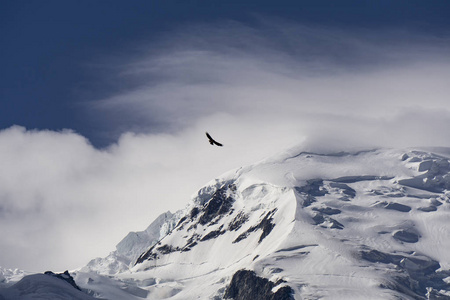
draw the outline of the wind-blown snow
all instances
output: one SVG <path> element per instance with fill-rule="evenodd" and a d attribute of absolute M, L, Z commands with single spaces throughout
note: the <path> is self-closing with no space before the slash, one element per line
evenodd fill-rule
<path fill-rule="evenodd" d="M 298 299 L 444 299 L 450 299 L 450 191 L 449 149 L 434 149 L 435 153 L 422 150 L 376 150 L 329 153 L 295 152 L 291 151 L 253 165 L 231 171 L 205 185 L 181 211 L 161 215 L 146 231 L 129 234 L 107 258 L 94 260 L 82 269 L 75 271 L 74 277 L 80 288 L 93 297 L 112 299 L 221 299 L 226 295 L 239 295 L 239 289 L 248 288 L 249 280 L 244 288 L 234 281 L 232 289 L 230 284 L 234 274 L 270 279 L 266 293 Z M 246 273 L 238 271 L 243 269 L 254 271 Z"/>

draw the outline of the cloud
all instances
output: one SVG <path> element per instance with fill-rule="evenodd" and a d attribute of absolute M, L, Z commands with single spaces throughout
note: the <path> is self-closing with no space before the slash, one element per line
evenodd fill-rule
<path fill-rule="evenodd" d="M 230 124 L 229 128 L 249 135 L 248 143 L 256 143 L 242 152 L 243 146 L 235 146 L 242 140 L 231 135 L 218 126 L 213 132 L 226 144 L 224 148 L 213 147 L 208 144 L 204 131 L 208 119 L 175 134 L 138 134 L 129 132 L 122 135 L 116 144 L 102 150 L 96 149 L 83 137 L 71 131 L 62 132 L 29 130 L 16 126 L 0 131 L 0 163 L 2 170 L 0 177 L 0 247 L 1 251 L 0 266 L 12 268 L 19 268 L 35 271 L 74 269 L 85 264 L 91 259 L 100 256 L 106 256 L 129 231 L 143 230 L 161 213 L 168 210 L 175 211 L 184 207 L 195 192 L 204 184 L 220 174 L 262 157 L 257 143 L 258 135 L 251 137 L 251 128 L 240 128 L 244 124 L 231 115 L 211 115 L 219 124 Z M 267 149 L 275 153 L 279 145 L 267 145 Z"/>
<path fill-rule="evenodd" d="M 178 30 L 157 42 L 142 46 L 136 57 L 129 57 L 118 67 L 120 71 L 110 80 L 122 83 L 122 90 L 92 105 L 93 110 L 115 117 L 105 123 L 121 128 L 116 137 L 127 127 L 140 132 L 173 132 L 195 124 L 200 119 L 216 113 L 225 113 L 245 119 L 264 118 L 269 123 L 290 122 L 297 125 L 310 116 L 330 114 L 347 118 L 353 117 L 368 120 L 399 116 L 407 108 L 449 110 L 450 106 L 447 100 L 450 57 L 448 55 L 450 43 L 448 39 L 398 30 L 373 31 L 360 29 L 344 29 L 313 27 L 277 20 L 261 20 L 252 26 L 234 22 L 197 25 Z"/>
<path fill-rule="evenodd" d="M 161 212 L 183 208 L 190 196 L 205 183 L 224 172 L 259 160 L 299 144 L 307 150 L 341 149 L 347 147 L 373 147 L 450 146 L 450 104 L 447 99 L 450 92 L 449 43 L 447 39 L 397 30 L 378 31 L 313 27 L 277 20 L 260 20 L 251 26 L 235 22 L 193 25 L 169 32 L 158 41 L 143 44 L 132 54 L 107 62 L 111 75 L 106 79 L 120 87 L 109 91 L 108 96 L 89 104 L 90 113 L 103 121 L 104 130 L 117 141 L 103 149 L 94 148 L 85 137 L 69 130 L 62 132 L 30 130 L 15 126 L 0 132 L 0 225 L 3 229 L 0 235 L 0 265 L 40 271 L 48 269 L 61 270 L 79 267 L 94 257 L 107 255 L 129 230 L 142 230 Z M 207 129 L 225 147 L 217 148 L 208 145 L 204 133 Z"/>

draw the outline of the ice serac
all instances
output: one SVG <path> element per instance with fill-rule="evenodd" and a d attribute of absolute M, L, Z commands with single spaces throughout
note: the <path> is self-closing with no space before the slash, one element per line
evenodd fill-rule
<path fill-rule="evenodd" d="M 130 267 L 112 272 L 107 268 L 88 268 L 77 273 L 74 277 L 81 289 L 98 298 L 117 299 L 398 299 L 450 299 L 450 232 L 449 151 L 442 148 L 439 154 L 423 150 L 376 150 L 332 153 L 294 152 L 281 155 L 244 168 L 229 172 L 205 185 L 181 211 L 158 218 L 159 234 L 130 234 L 118 246 L 115 257 L 110 257 L 112 263 L 120 255 L 136 258 Z M 158 240 L 142 242 L 157 236 Z"/>

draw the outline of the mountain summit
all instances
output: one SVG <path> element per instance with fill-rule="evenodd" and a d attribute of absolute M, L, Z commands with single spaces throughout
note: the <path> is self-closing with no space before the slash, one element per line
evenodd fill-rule
<path fill-rule="evenodd" d="M 287 153 L 244 168 L 229 172 L 205 185 L 181 211 L 163 214 L 144 232 L 129 234 L 107 258 L 93 260 L 85 267 L 72 273 L 77 285 L 92 297 L 104 299 L 381 299 L 450 299 L 450 183 L 449 149 L 436 149 L 432 151 L 376 149 L 376 150 L 331 153 Z"/>

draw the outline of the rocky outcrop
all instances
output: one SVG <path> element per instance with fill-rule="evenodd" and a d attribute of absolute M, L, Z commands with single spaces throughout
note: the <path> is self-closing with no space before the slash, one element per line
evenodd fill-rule
<path fill-rule="evenodd" d="M 51 271 L 47 271 L 43 274 L 47 275 L 52 276 L 65 281 L 70 284 L 70 285 L 76 289 L 82 291 L 76 283 L 74 279 L 67 270 L 63 273 L 56 274 Z"/>
<path fill-rule="evenodd" d="M 247 270 L 238 270 L 233 276 L 230 284 L 227 288 L 224 297 L 225 299 L 244 300 L 289 300 L 294 299 L 292 288 L 284 284 L 282 280 L 276 283 L 272 282 L 267 279 L 257 276 L 255 272 Z M 279 286 L 275 292 L 273 290 Z"/>

